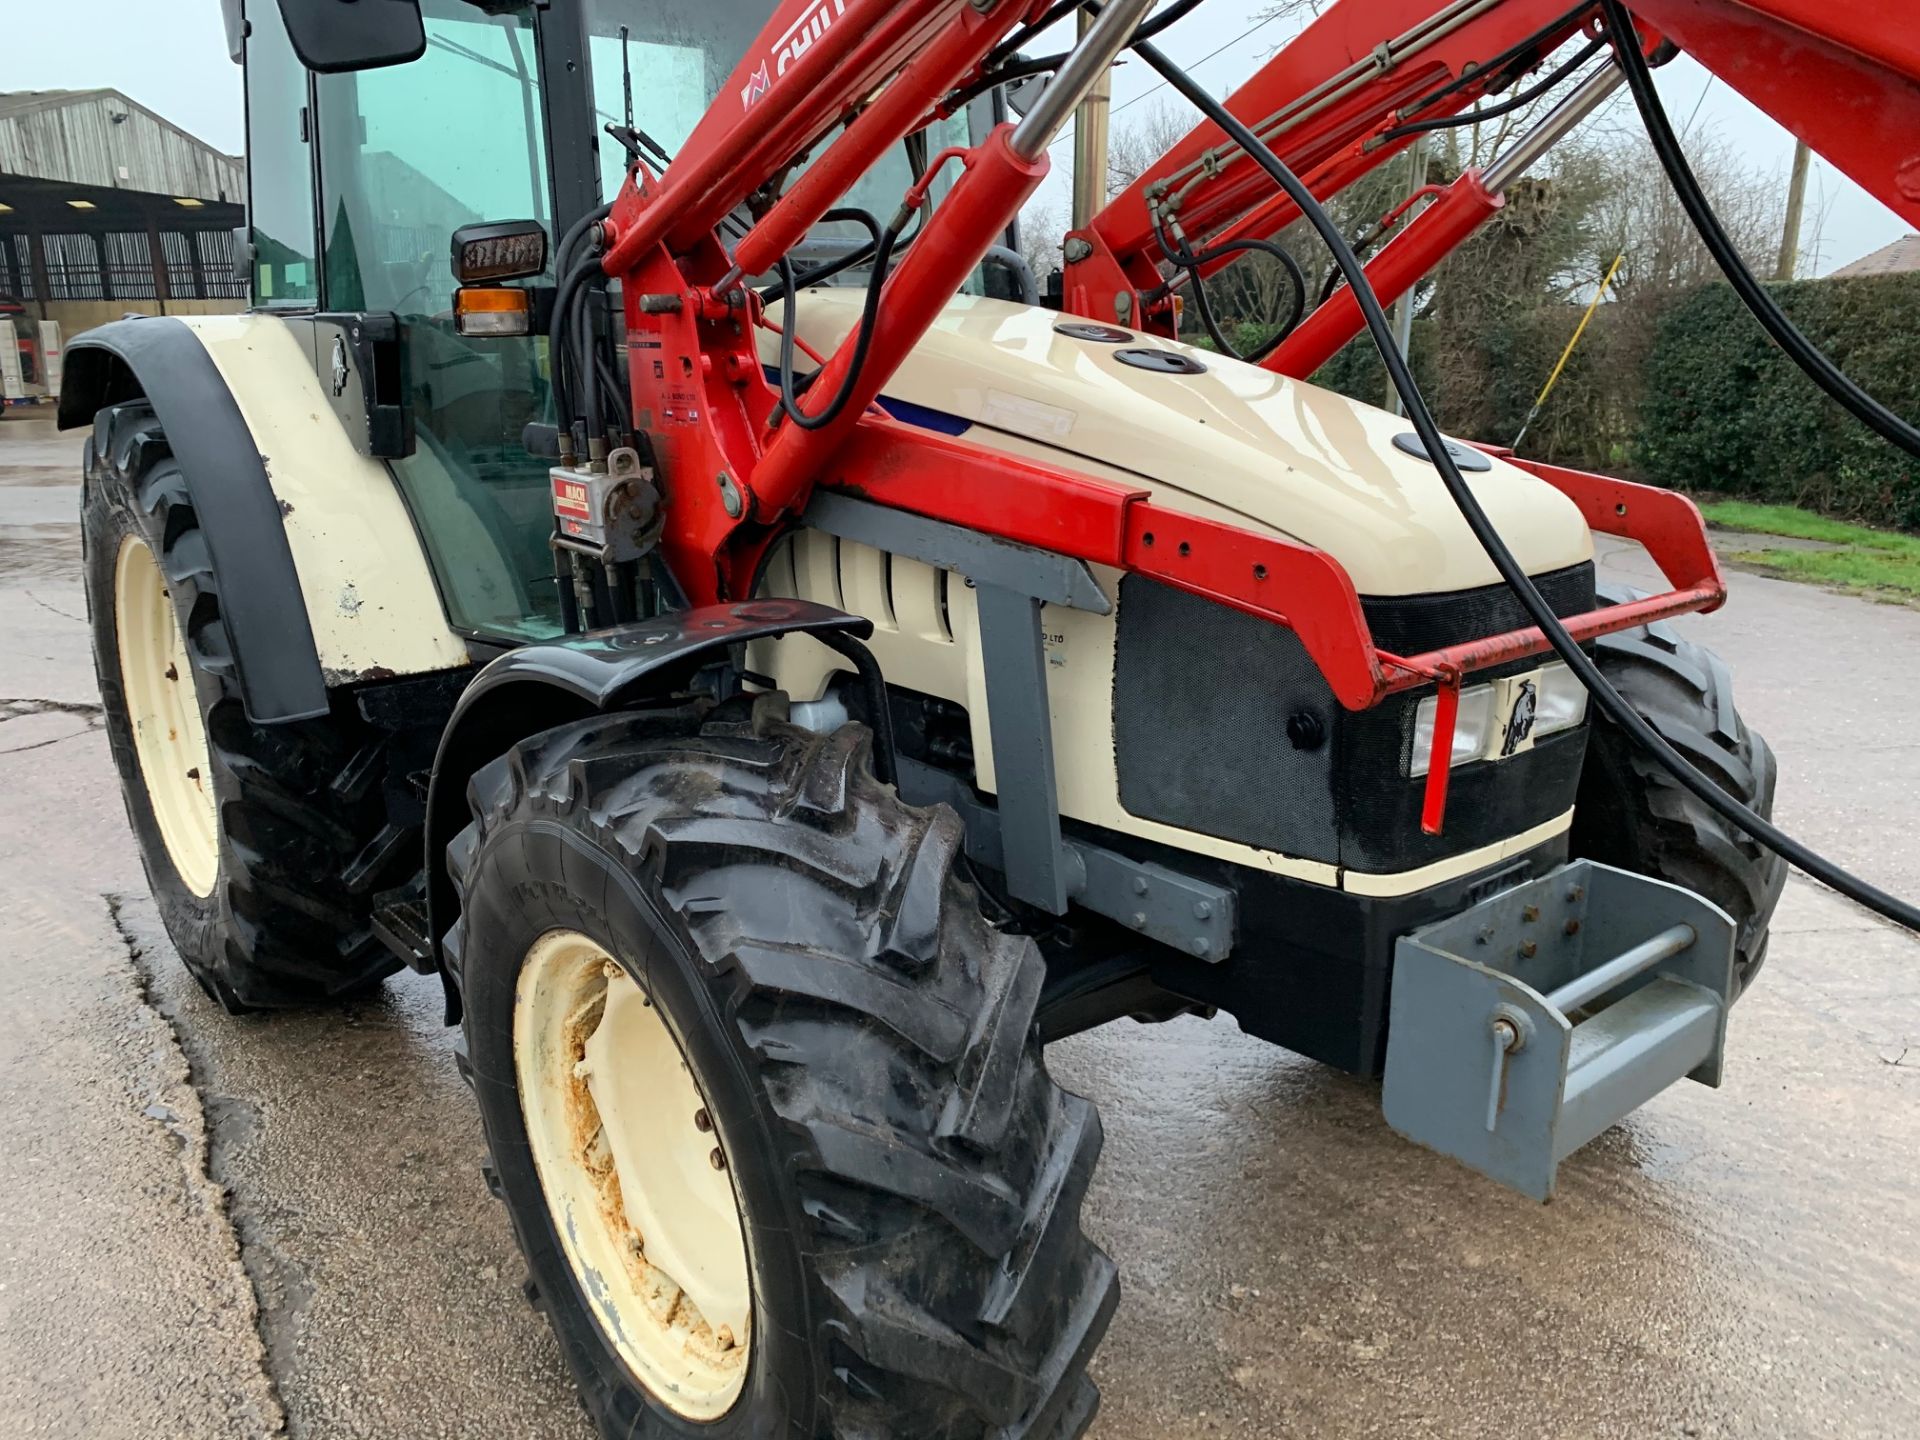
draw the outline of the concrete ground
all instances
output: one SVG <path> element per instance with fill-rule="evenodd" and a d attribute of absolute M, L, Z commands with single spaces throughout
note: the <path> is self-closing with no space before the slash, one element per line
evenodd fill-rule
<path fill-rule="evenodd" d="M 1094 1370 L 1105 1394 L 1100 1440 L 1214 1436 L 1913 1436 L 1920 1418 L 1920 944 L 1798 879 L 1784 898 L 1765 976 L 1734 1014 L 1725 1089 L 1674 1089 L 1570 1161 L 1556 1203 L 1534 1206 L 1394 1137 L 1379 1118 L 1377 1091 L 1244 1037 L 1227 1021 L 1115 1026 L 1056 1047 L 1055 1073 L 1100 1104 L 1109 1140 L 1086 1223 L 1119 1260 L 1126 1295 Z M 17 419 L 0 424 L 0 967 L 0 1435 L 130 1437 L 585 1437 L 554 1343 L 519 1295 L 520 1268 L 503 1214 L 481 1188 L 479 1125 L 453 1070 L 435 982 L 403 976 L 379 999 L 330 1016 L 228 1020 L 186 979 L 154 919 L 98 722 L 77 564 L 75 438 Z M 1744 707 L 1783 760 L 1778 815 L 1787 828 L 1902 895 L 1919 895 L 1920 614 L 1740 574 L 1724 613 L 1686 623 L 1733 663 Z M 1609 546 L 1610 570 L 1646 574 L 1644 557 Z"/>

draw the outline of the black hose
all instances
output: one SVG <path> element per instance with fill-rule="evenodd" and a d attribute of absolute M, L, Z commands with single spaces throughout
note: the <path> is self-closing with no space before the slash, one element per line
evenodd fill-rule
<path fill-rule="evenodd" d="M 842 413 L 859 381 L 876 328 L 880 298 L 899 231 L 890 226 L 882 232 L 869 279 L 852 360 L 839 390 L 822 411 L 811 415 L 801 411 L 794 379 L 794 356 L 797 328 L 797 296 L 790 261 L 783 255 L 778 263 L 788 294 L 779 350 L 779 376 L 782 408 L 794 423 L 807 430 L 822 429 Z"/>
<path fill-rule="evenodd" d="M 1820 388 L 1877 434 L 1912 455 L 1920 458 L 1920 430 L 1876 400 L 1846 375 L 1797 328 L 1750 272 L 1710 207 L 1684 155 L 1658 97 L 1647 63 L 1637 42 L 1630 15 L 1618 0 L 1601 0 L 1606 29 L 1654 149 L 1692 223 L 1723 273 L 1766 332 Z"/>
<path fill-rule="evenodd" d="M 990 72 L 1017 54 L 1021 47 L 1056 23 L 1077 11 L 1085 0 L 1055 0 L 1054 4 L 1036 21 L 1016 31 L 988 54 L 983 63 L 983 71 Z"/>
<path fill-rule="evenodd" d="M 1053 24 L 1082 8 L 1099 9 L 1085 0 L 1058 0 L 1039 20 L 1017 32 L 988 55 L 981 77 L 972 84 L 954 92 L 945 98 L 942 105 L 951 114 L 981 95 L 1001 85 L 1034 75 L 1057 70 L 1071 51 L 1026 59 L 1014 58 L 1019 46 Z M 1159 12 L 1142 21 L 1135 31 L 1134 40 L 1150 40 L 1194 10 L 1204 0 L 1175 0 Z"/>
<path fill-rule="evenodd" d="M 565 328 L 569 319 L 566 307 L 570 300 L 567 291 L 569 278 L 583 271 L 583 267 L 569 265 L 573 252 L 592 226 L 605 220 L 611 212 L 611 202 L 590 210 L 575 221 L 563 235 L 554 253 L 554 273 L 560 278 L 556 290 L 554 310 L 549 329 L 549 363 L 557 424 L 564 434 L 575 417 L 574 395 L 568 378 L 572 363 L 565 339 Z"/>
<path fill-rule="evenodd" d="M 594 371 L 605 394 L 611 397 L 619 397 L 624 409 L 630 408 L 625 387 L 613 362 L 606 354 L 603 347 L 596 347 L 593 363 Z M 624 423 L 620 428 L 624 430 L 628 428 Z"/>
<path fill-rule="evenodd" d="M 1583 47 L 1570 59 L 1533 86 L 1490 106 L 1432 119 L 1405 123 L 1384 131 L 1377 139 L 1382 142 L 1433 131 L 1470 126 L 1503 116 L 1523 107 L 1559 85 L 1603 48 L 1606 42 L 1596 37 Z"/>
<path fill-rule="evenodd" d="M 834 260 L 808 271 L 800 272 L 793 282 L 797 289 L 803 289 L 833 277 L 870 259 L 877 249 L 881 235 L 881 223 L 871 212 L 855 207 L 842 207 L 828 210 L 822 215 L 820 223 L 837 222 L 857 223 L 866 227 L 870 237 L 867 243 Z M 788 293 L 789 268 L 780 272 L 781 278 L 759 292 L 764 303 L 773 303 Z"/>
<path fill-rule="evenodd" d="M 1584 649 L 1573 639 L 1506 545 L 1456 465 L 1405 360 L 1395 344 L 1387 318 L 1362 266 L 1335 224 L 1297 176 L 1241 122 L 1150 43 L 1133 46 L 1142 58 L 1251 156 L 1300 209 L 1325 242 L 1353 292 L 1381 358 L 1426 453 L 1473 534 L 1540 631 L 1606 715 L 1708 807 L 1796 867 L 1845 896 L 1908 929 L 1920 932 L 1920 908 L 1890 895 L 1807 847 L 1734 799 L 1680 755 L 1613 687 Z M 1616 0 L 1603 0 L 1612 11 Z"/>
<path fill-rule="evenodd" d="M 605 421 L 600 392 L 600 381 L 595 362 L 597 348 L 592 309 L 596 275 L 590 273 L 574 292 L 571 320 L 573 342 L 576 348 L 576 374 L 582 394 L 581 408 L 588 440 L 605 435 Z M 597 261 L 590 261 L 593 272 L 599 269 Z"/>
<path fill-rule="evenodd" d="M 1153 215 L 1153 227 L 1163 251 L 1174 265 L 1188 272 L 1197 317 L 1220 353 L 1239 360 L 1258 363 L 1280 345 L 1295 329 L 1305 313 L 1307 282 L 1297 262 L 1284 248 L 1273 241 L 1249 237 L 1223 242 L 1198 252 L 1172 237 L 1163 227 L 1158 214 Z M 1242 355 L 1229 340 L 1217 323 L 1200 269 L 1236 253 L 1261 252 L 1275 257 L 1289 275 L 1294 300 L 1288 317 L 1253 351 Z"/>
<path fill-rule="evenodd" d="M 597 257 L 589 257 L 564 273 L 557 287 L 549 333 L 549 363 L 553 374 L 559 408 L 556 413 L 562 432 L 569 429 L 574 419 L 585 418 L 580 406 L 584 399 L 585 382 L 579 371 L 578 352 L 573 346 L 569 332 L 573 319 L 574 302 L 580 290 L 596 274 L 601 273 Z M 581 393 L 574 392 L 577 384 Z"/>
<path fill-rule="evenodd" d="M 564 234 L 554 253 L 556 274 L 565 272 L 571 252 L 592 225 L 606 221 L 611 212 L 612 204 L 608 202 L 589 211 L 574 222 Z"/>
<path fill-rule="evenodd" d="M 1501 81 L 1485 81 L 1484 76 L 1512 65 L 1520 72 L 1536 62 L 1535 52 L 1558 32 L 1564 29 L 1592 7 L 1593 0 L 1581 0 L 1578 4 L 1489 60 L 1463 72 L 1452 81 L 1423 96 L 1407 109 L 1423 110 L 1465 87 L 1482 83 L 1489 89 L 1495 88 Z"/>

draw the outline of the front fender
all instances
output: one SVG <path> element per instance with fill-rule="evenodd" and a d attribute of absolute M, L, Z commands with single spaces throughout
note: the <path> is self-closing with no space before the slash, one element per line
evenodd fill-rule
<path fill-rule="evenodd" d="M 428 925 L 436 965 L 442 962 L 441 937 L 452 922 L 455 899 L 445 860 L 447 846 L 467 823 L 466 787 L 474 772 L 532 734 L 596 714 L 625 708 L 652 697 L 673 694 L 726 648 L 790 633 L 814 634 L 828 643 L 865 640 L 873 631 L 871 620 L 804 600 L 764 599 L 678 611 L 624 627 L 516 649 L 490 663 L 464 690 L 441 738 L 430 782 L 425 830 Z"/>

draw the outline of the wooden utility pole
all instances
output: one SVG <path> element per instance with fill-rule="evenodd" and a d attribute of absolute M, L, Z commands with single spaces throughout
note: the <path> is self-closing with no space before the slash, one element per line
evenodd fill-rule
<path fill-rule="evenodd" d="M 1392 316 L 1395 343 L 1403 358 L 1410 358 L 1411 325 L 1414 311 L 1416 286 L 1408 288 L 1395 304 Z M 1413 198 L 1427 183 L 1427 151 L 1424 134 L 1415 138 L 1408 152 L 1409 168 L 1408 199 Z M 1386 394 L 1386 406 L 1396 415 L 1404 414 L 1398 390 L 1389 377 Z"/>
<path fill-rule="evenodd" d="M 1109 126 L 1112 79 L 1109 68 L 1076 108 L 1071 228 L 1076 231 L 1084 228 L 1105 205 L 1109 151 Z M 1084 36 L 1097 17 L 1082 9 L 1079 18 L 1079 34 Z"/>
<path fill-rule="evenodd" d="M 1783 233 L 1774 279 L 1779 282 L 1790 281 L 1795 277 L 1806 186 L 1810 165 L 1810 150 L 1805 141 L 1799 141 L 1796 147 L 1791 171 Z"/>

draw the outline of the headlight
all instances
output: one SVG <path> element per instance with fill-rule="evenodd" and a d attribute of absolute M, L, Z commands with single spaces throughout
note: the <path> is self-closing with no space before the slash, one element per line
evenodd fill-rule
<path fill-rule="evenodd" d="M 1565 664 L 1554 662 L 1532 673 L 1462 689 L 1451 751 L 1450 768 L 1481 759 L 1499 758 L 1502 741 L 1527 688 L 1532 692 L 1532 719 L 1522 733 L 1533 741 L 1580 726 L 1586 716 L 1589 694 Z M 1430 696 L 1418 703 L 1408 775 L 1417 777 L 1428 773 L 1439 697 Z"/>
<path fill-rule="evenodd" d="M 1564 663 L 1554 663 L 1543 668 L 1537 676 L 1538 700 L 1533 734 L 1537 738 L 1576 727 L 1585 720 L 1589 698 L 1587 690 Z"/>
<path fill-rule="evenodd" d="M 1494 724 L 1493 685 L 1481 685 L 1461 690 L 1449 766 L 1458 765 L 1480 756 L 1486 749 Z M 1420 702 L 1416 710 L 1409 775 L 1424 776 L 1429 770 L 1439 698 L 1430 696 Z"/>

